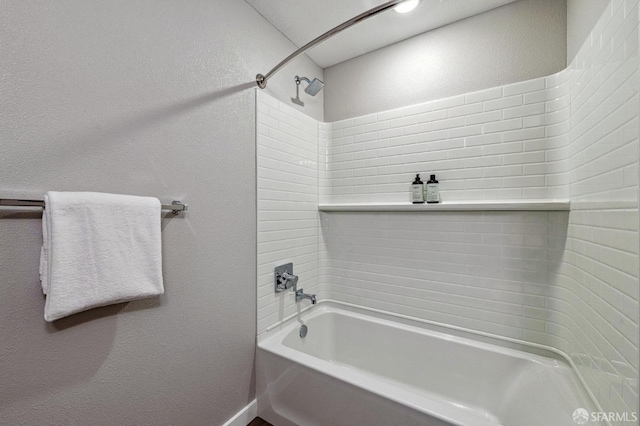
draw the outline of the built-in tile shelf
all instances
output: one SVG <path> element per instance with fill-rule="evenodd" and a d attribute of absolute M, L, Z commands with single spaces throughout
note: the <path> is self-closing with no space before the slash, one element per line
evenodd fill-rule
<path fill-rule="evenodd" d="M 434 204 L 388 203 L 364 203 L 350 204 L 346 203 L 334 204 L 319 204 L 318 210 L 328 212 L 405 212 L 409 211 L 418 212 L 441 211 L 566 211 L 570 210 L 570 204 L 569 200 L 561 199 L 555 199 L 551 200 L 506 200 L 484 201 L 453 201 Z"/>

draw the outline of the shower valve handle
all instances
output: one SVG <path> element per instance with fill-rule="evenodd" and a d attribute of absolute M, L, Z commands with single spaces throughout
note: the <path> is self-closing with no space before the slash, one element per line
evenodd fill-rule
<path fill-rule="evenodd" d="M 278 293 L 292 288 L 296 288 L 298 280 L 298 276 L 292 273 L 292 263 L 276 267 L 275 272 L 275 292 Z"/>

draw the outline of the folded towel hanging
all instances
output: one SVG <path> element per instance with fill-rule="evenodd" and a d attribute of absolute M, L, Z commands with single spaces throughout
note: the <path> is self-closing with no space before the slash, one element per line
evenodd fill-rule
<path fill-rule="evenodd" d="M 46 296 L 44 318 L 50 322 L 75 313 L 101 306 L 160 295 L 164 293 L 161 258 L 161 204 L 157 198 L 86 192 L 47 192 L 45 199 L 46 207 L 43 218 L 43 245 L 40 268 L 42 288 Z"/>

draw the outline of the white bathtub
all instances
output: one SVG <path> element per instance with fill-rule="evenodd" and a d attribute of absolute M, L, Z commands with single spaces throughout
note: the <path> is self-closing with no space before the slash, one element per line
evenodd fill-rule
<path fill-rule="evenodd" d="M 559 355 L 551 351 L 339 304 L 330 302 L 320 304 L 260 336 L 258 343 L 257 366 L 257 383 L 259 416 L 277 426 L 431 425 L 516 425 L 575 426 L 572 415 L 577 408 L 585 408 L 588 412 L 597 411 L 569 364 Z M 301 323 L 308 325 L 308 334 L 304 339 L 298 335 Z"/>

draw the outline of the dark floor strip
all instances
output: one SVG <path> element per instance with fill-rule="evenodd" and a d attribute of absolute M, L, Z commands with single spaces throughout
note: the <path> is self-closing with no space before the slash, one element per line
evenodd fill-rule
<path fill-rule="evenodd" d="M 250 422 L 247 426 L 274 426 L 257 416 L 255 419 Z"/>

